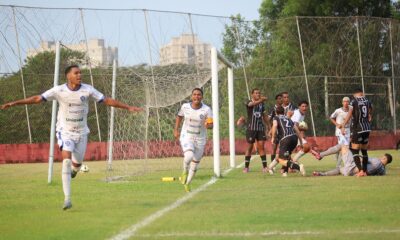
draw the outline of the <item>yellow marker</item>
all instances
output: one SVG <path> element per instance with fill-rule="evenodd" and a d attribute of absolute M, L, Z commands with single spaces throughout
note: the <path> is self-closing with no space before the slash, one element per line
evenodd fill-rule
<path fill-rule="evenodd" d="M 162 181 L 165 182 L 170 182 L 175 181 L 175 178 L 173 177 L 162 177 Z"/>

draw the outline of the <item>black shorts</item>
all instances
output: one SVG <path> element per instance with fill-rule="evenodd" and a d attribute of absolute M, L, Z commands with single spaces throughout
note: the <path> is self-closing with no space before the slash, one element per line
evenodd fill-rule
<path fill-rule="evenodd" d="M 351 132 L 351 143 L 358 144 L 368 144 L 369 140 L 369 138 L 370 132 L 365 132 L 359 133 L 355 132 Z"/>
<path fill-rule="evenodd" d="M 279 144 L 279 158 L 282 159 L 289 160 L 292 152 L 296 147 L 298 143 L 298 139 L 297 135 L 292 135 L 281 140 Z"/>
<path fill-rule="evenodd" d="M 246 139 L 248 143 L 253 144 L 256 140 L 259 141 L 266 141 L 266 136 L 265 131 L 259 131 L 247 130 L 246 135 Z"/>

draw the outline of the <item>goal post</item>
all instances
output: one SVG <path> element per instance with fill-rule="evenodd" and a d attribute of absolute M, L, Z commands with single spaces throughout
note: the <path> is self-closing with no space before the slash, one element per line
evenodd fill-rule
<path fill-rule="evenodd" d="M 219 126 L 220 128 L 219 119 L 219 98 L 218 75 L 219 69 L 218 64 L 218 60 L 222 62 L 227 68 L 228 84 L 229 118 L 229 138 L 230 166 L 231 168 L 235 166 L 235 146 L 234 123 L 234 95 L 233 72 L 233 66 L 223 55 L 219 53 L 214 46 L 211 50 L 211 55 L 212 95 L 212 105 L 214 122 L 213 133 L 213 145 L 214 167 L 214 173 L 217 177 L 221 177 L 220 156 L 220 133 Z"/>

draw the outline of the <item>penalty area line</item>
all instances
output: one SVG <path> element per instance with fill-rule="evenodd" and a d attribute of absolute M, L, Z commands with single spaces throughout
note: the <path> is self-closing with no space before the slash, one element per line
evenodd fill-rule
<path fill-rule="evenodd" d="M 166 208 L 161 209 L 145 218 L 139 222 L 130 226 L 126 229 L 114 236 L 109 239 L 113 240 L 121 240 L 130 238 L 134 236 L 138 230 L 150 224 L 156 220 L 163 216 L 167 213 L 177 208 L 192 198 L 200 192 L 204 191 L 206 189 L 210 186 L 217 182 L 219 178 L 213 177 L 207 182 L 196 189 L 186 194 L 180 198 L 170 205 L 165 207 Z M 235 168 L 229 168 L 222 173 L 222 175 L 226 175 Z M 243 163 L 239 165 L 243 165 Z"/>

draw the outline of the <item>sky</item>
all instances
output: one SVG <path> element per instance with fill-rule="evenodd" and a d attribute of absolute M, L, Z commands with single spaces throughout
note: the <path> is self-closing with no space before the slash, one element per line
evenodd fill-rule
<path fill-rule="evenodd" d="M 258 19 L 258 10 L 261 4 L 262 0 L 145 0 L 137 1 L 139 0 L 94 0 L 90 1 L 86 0 L 71 0 L 67 1 L 51 0 L 2 0 L 0 4 L 7 5 L 22 5 L 29 6 L 52 7 L 93 8 L 122 8 L 124 9 L 133 8 L 159 10 L 178 11 L 216 15 L 228 16 L 239 13 L 247 19 L 250 20 Z"/>
<path fill-rule="evenodd" d="M 148 26 L 150 37 L 150 47 L 147 42 L 145 17 L 143 11 L 128 12 L 124 11 L 100 11 L 84 10 L 84 17 L 87 39 L 96 38 L 104 39 L 107 46 L 118 47 L 120 65 L 132 65 L 150 62 L 149 55 L 155 65 L 158 61 L 160 47 L 168 43 L 172 38 L 184 33 L 191 33 L 188 14 L 169 14 L 154 12 L 148 12 Z M 223 16 L 235 15 L 239 13 L 247 20 L 254 20 L 258 18 L 258 10 L 263 0 L 149 0 L 145 1 L 109 0 L 84 1 L 80 0 L 59 1 L 51 0 L 2 0 L 0 4 L 7 5 L 59 8 L 88 8 L 111 9 L 141 9 L 184 12 Z M 20 44 L 24 59 L 28 49 L 39 47 L 40 40 L 61 41 L 67 44 L 84 40 L 79 11 L 59 10 L 42 10 L 20 9 L 17 13 L 17 24 L 20 31 Z M 201 41 L 211 44 L 219 49 L 222 47 L 222 35 L 225 25 L 230 23 L 230 19 L 193 16 L 192 21 L 193 32 L 198 35 Z M 10 22 L 2 27 L 4 34 L 11 43 L 15 43 L 12 19 L 13 14 L 11 8 L 4 7 L 1 14 L 6 15 L 6 21 L 0 21 L 3 23 Z M 12 59 L 12 51 L 5 48 L 5 44 L 1 44 L 0 49 L 3 55 L 0 59 L 8 59 L 7 66 L 0 66 L 1 72 L 15 71 L 18 67 L 18 59 Z"/>

